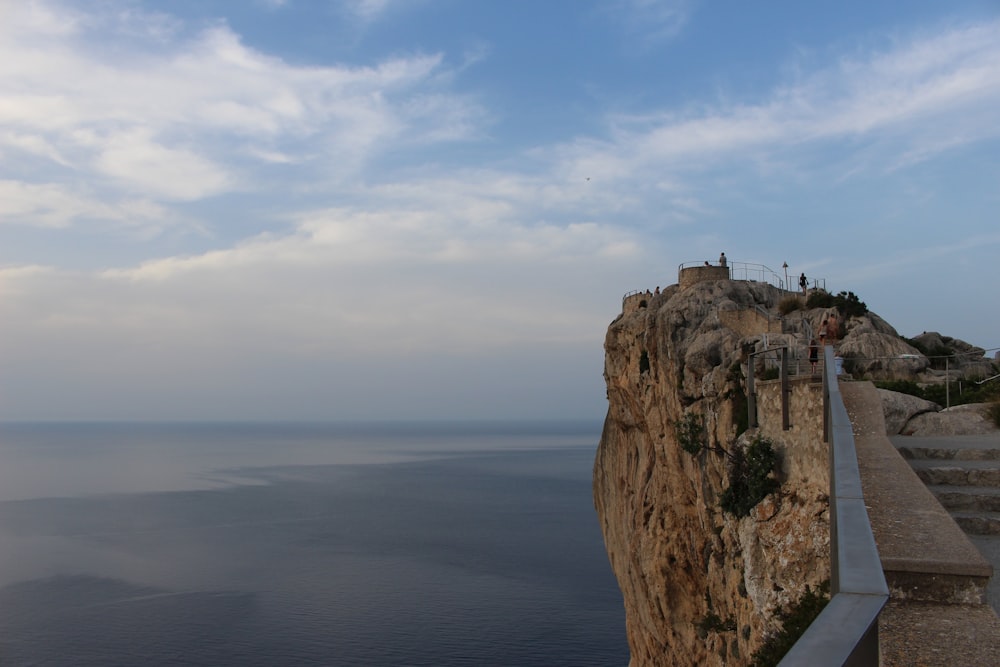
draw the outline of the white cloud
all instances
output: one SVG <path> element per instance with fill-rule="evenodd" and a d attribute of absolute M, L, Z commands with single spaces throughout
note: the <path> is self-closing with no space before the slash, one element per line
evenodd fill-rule
<path fill-rule="evenodd" d="M 156 142 L 144 130 L 115 134 L 105 145 L 96 161 L 97 168 L 103 173 L 122 181 L 128 188 L 155 197 L 171 200 L 194 200 L 220 193 L 232 186 L 232 179 L 224 169 L 188 149 L 168 148 Z"/>
<path fill-rule="evenodd" d="M 843 60 L 775 91 L 762 102 L 755 104 L 731 103 L 689 113 L 620 114 L 611 119 L 610 138 L 600 142 L 586 137 L 558 150 L 565 161 L 562 168 L 576 176 L 595 174 L 618 181 L 644 180 L 644 174 L 682 173 L 731 163 L 735 159 L 766 160 L 769 155 L 809 156 L 809 146 L 830 145 L 847 140 L 876 147 L 874 168 L 884 171 L 931 157 L 941 151 L 1000 136 L 993 111 L 1000 106 L 1000 22 L 949 30 L 939 35 L 897 44 L 895 49 Z"/>
<path fill-rule="evenodd" d="M 342 65 L 298 66 L 247 47 L 226 25 L 217 25 L 189 39 L 168 16 L 134 10 L 107 15 L 74 13 L 54 4 L 37 2 L 5 5 L 6 21 L 0 49 L 0 146 L 64 168 L 59 177 L 73 182 L 95 170 L 115 180 L 106 183 L 111 197 L 187 202 L 233 191 L 253 191 L 264 176 L 255 171 L 257 165 L 313 164 L 311 172 L 297 174 L 329 184 L 329 178 L 351 179 L 392 142 L 413 143 L 452 141 L 474 136 L 483 116 L 473 101 L 443 89 L 441 55 L 397 56 L 369 66 Z M 144 32 L 157 36 L 155 49 L 134 44 L 128 59 L 115 52 L 103 56 L 101 42 Z"/>
<path fill-rule="evenodd" d="M 399 0 L 343 0 L 346 7 L 353 13 L 361 19 L 367 22 L 373 21 L 385 13 L 391 6 L 400 4 Z"/>
<path fill-rule="evenodd" d="M 55 228 L 64 228 L 81 219 L 108 221 L 116 221 L 124 225 L 145 224 L 161 224 L 169 220 L 169 213 L 156 203 L 141 199 L 127 199 L 110 202 L 88 193 L 75 192 L 68 186 L 54 183 L 32 184 L 8 180 L 0 180 L 0 224 L 11 224 Z"/>
<path fill-rule="evenodd" d="M 696 0 L 613 0 L 605 11 L 618 20 L 632 37 L 638 37 L 641 42 L 648 46 L 674 37 L 681 32 L 686 25 L 696 4 Z"/>

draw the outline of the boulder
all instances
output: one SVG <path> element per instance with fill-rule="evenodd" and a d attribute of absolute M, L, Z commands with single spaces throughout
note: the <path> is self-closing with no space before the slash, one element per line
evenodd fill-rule
<path fill-rule="evenodd" d="M 935 403 L 915 396 L 883 389 L 877 389 L 878 393 L 881 398 L 886 427 L 886 435 L 898 435 L 910 420 L 917 415 L 941 411 L 941 407 Z"/>
<path fill-rule="evenodd" d="M 995 433 L 998 428 L 986 414 L 986 404 L 966 404 L 933 413 L 923 413 L 915 416 L 907 422 L 900 432 L 902 435 L 923 436 L 979 435 Z"/>
<path fill-rule="evenodd" d="M 877 380 L 904 379 L 912 378 L 928 366 L 928 360 L 919 351 L 897 336 L 877 331 L 871 328 L 859 324 L 848 328 L 848 334 L 838 347 L 837 354 L 845 360 L 845 370 L 857 377 L 865 377 Z"/>

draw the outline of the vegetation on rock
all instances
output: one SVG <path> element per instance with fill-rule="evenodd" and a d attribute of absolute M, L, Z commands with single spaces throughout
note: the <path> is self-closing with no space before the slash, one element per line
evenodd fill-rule
<path fill-rule="evenodd" d="M 835 308 L 843 317 L 859 317 L 865 315 L 868 311 L 867 305 L 858 298 L 852 291 L 842 291 L 835 295 L 821 290 L 817 290 L 810 293 L 806 301 L 807 308 Z"/>
<path fill-rule="evenodd" d="M 779 488 L 779 482 L 771 476 L 776 468 L 778 460 L 771 439 L 757 435 L 747 447 L 737 447 L 730 454 L 729 485 L 722 494 L 720 503 L 723 510 L 739 518 L 749 515 L 750 511 L 768 495 Z"/>
<path fill-rule="evenodd" d="M 802 309 L 804 304 L 801 298 L 797 296 L 788 296 L 781 299 L 778 304 L 778 310 L 781 315 L 787 315 L 792 312 Z"/>
<path fill-rule="evenodd" d="M 699 454 L 706 445 L 706 435 L 703 417 L 699 413 L 689 412 L 683 415 L 680 421 L 675 424 L 675 429 L 677 440 L 683 450 L 693 455 Z"/>
<path fill-rule="evenodd" d="M 873 383 L 879 388 L 915 396 L 944 406 L 947 400 L 952 406 L 973 403 L 1000 401 L 1000 382 L 993 382 L 980 385 L 972 382 L 960 382 L 953 381 L 949 383 L 947 389 L 944 383 L 936 384 L 920 384 L 911 380 L 895 380 L 891 381 L 878 381 Z"/>
<path fill-rule="evenodd" d="M 808 587 L 800 599 L 784 610 L 779 611 L 777 615 L 782 624 L 781 630 L 767 637 L 762 645 L 752 656 L 751 667 L 772 667 L 777 665 L 825 607 L 829 600 L 829 581 L 825 581 L 816 592 Z"/>
<path fill-rule="evenodd" d="M 777 469 L 778 459 L 771 439 L 758 435 L 745 447 L 737 446 L 730 450 L 717 446 L 708 446 L 703 416 L 689 411 L 675 425 L 675 432 L 678 444 L 689 454 L 696 455 L 705 450 L 723 454 L 728 458 L 728 487 L 721 493 L 720 506 L 722 510 L 739 518 L 749 515 L 750 511 L 768 495 L 778 489 L 781 484 L 771 475 Z"/>

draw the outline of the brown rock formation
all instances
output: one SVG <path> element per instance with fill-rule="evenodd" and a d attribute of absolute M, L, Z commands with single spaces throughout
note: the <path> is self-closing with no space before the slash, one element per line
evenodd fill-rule
<path fill-rule="evenodd" d="M 742 386 L 748 352 L 761 346 L 780 292 L 765 284 L 714 280 L 670 287 L 643 307 L 624 313 L 610 325 L 605 344 L 609 409 L 595 463 L 594 496 L 611 563 L 623 593 L 633 665 L 745 665 L 766 634 L 776 628 L 775 612 L 829 577 L 827 491 L 819 419 L 803 418 L 788 431 L 781 431 L 777 382 L 760 383 L 762 399 L 769 392 L 774 400 L 761 400 L 761 430 L 773 438 L 781 460 L 781 490 L 755 507 L 747 517 L 737 518 L 720 510 L 719 499 L 727 484 L 727 454 L 709 450 L 693 456 L 679 446 L 676 425 L 687 413 L 700 415 L 706 426 L 707 445 L 733 451 L 746 405 Z M 794 387 L 792 401 L 800 401 L 799 413 L 820 416 L 819 393 L 807 379 Z M 763 313 L 758 334 L 744 329 L 754 317 L 719 317 L 734 311 Z M 789 334 L 784 338 L 801 346 L 802 336 Z M 739 322 L 739 333 L 722 322 Z"/>

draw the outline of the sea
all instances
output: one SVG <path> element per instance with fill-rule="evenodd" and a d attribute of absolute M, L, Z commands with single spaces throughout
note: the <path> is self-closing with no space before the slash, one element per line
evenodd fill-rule
<path fill-rule="evenodd" d="M 607 666 L 628 664 L 622 597 L 609 566 L 591 496 L 591 474 L 600 423 L 423 423 L 367 424 L 229 423 L 176 424 L 120 423 L 0 424 L 0 666 L 204 665 L 214 667 L 292 665 L 371 666 Z"/>

